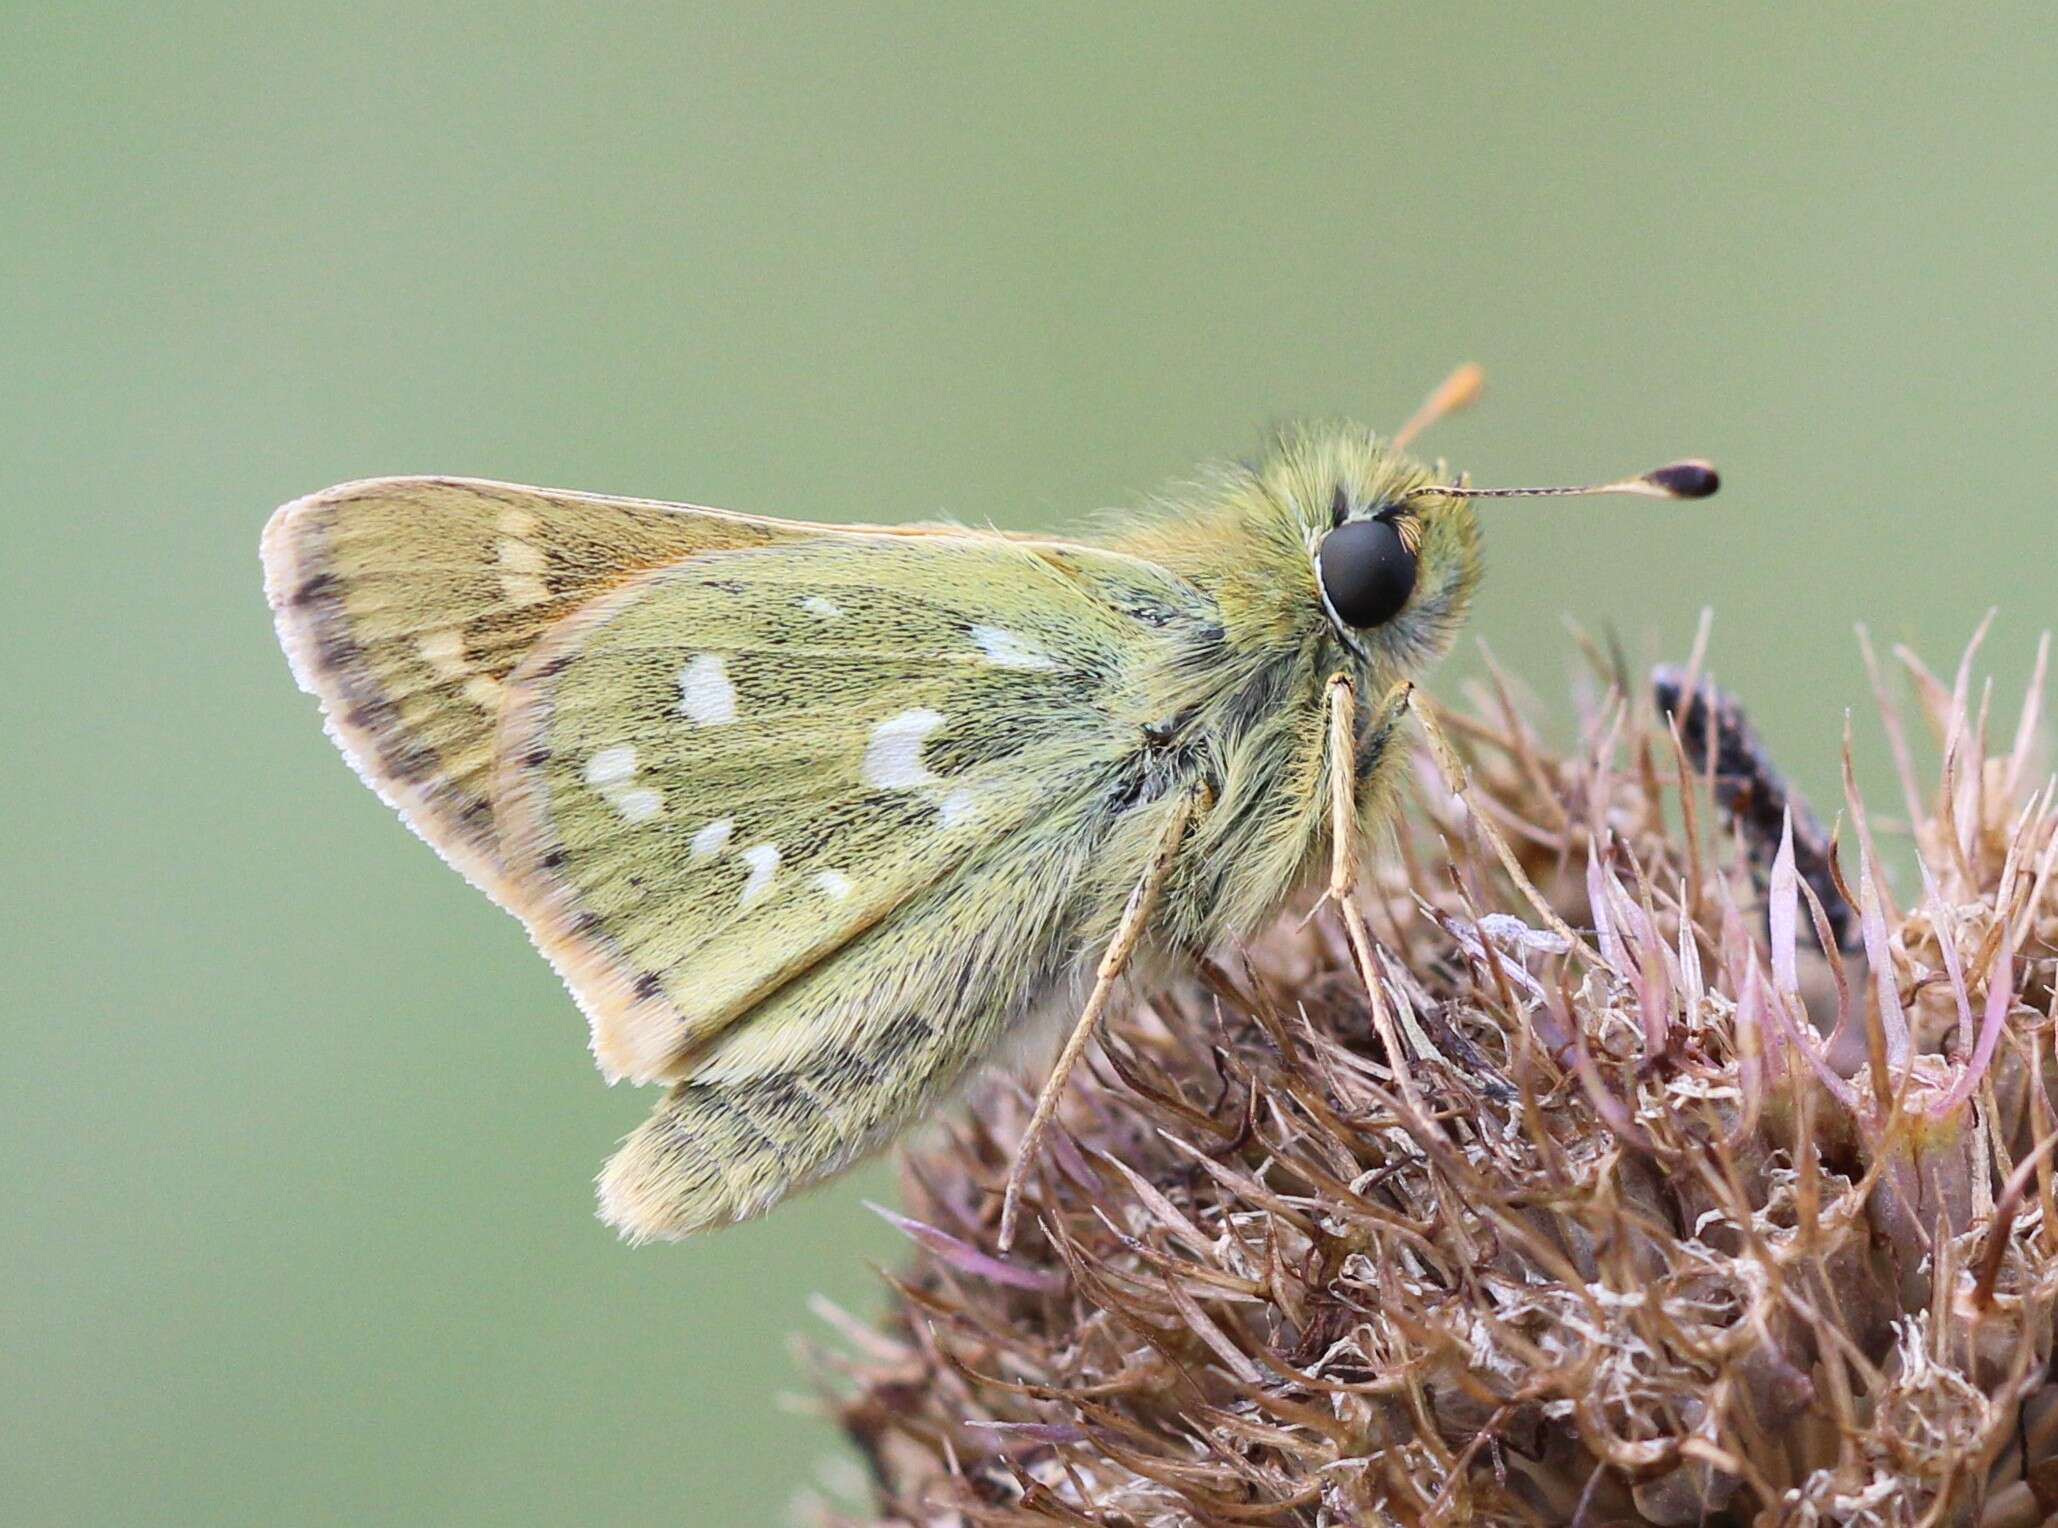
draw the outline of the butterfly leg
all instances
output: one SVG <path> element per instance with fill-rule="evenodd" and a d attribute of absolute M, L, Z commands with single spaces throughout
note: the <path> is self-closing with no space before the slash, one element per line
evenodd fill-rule
<path fill-rule="evenodd" d="M 1403 1044 L 1374 964 L 1369 931 L 1352 895 L 1358 878 L 1356 838 L 1360 815 L 1358 792 L 1359 783 L 1355 685 L 1347 675 L 1338 672 L 1329 679 L 1329 771 L 1332 818 L 1332 864 L 1327 896 L 1338 906 L 1355 963 L 1371 1001 L 1374 1022 L 1393 1065 L 1404 1098 L 1414 1104 L 1414 1087 Z M 1410 708 L 1415 687 L 1404 679 L 1391 687 L 1375 712 L 1365 736 L 1374 753 L 1373 763 L 1392 743 L 1393 732 L 1402 714 Z"/>
<path fill-rule="evenodd" d="M 1187 832 L 1204 798 L 1197 790 L 1184 795 L 1163 830 L 1151 860 L 1129 896 L 1121 919 L 1097 969 L 1095 982 L 1079 1017 L 1039 1094 L 1030 1120 L 1023 1134 L 1005 1185 L 998 1245 L 1003 1253 L 1012 1246 L 1022 1189 L 1042 1136 L 1055 1114 L 1067 1080 L 1097 1028 L 1121 976 L 1140 943 Z"/>
<path fill-rule="evenodd" d="M 1358 741 L 1355 687 L 1349 676 L 1338 672 L 1328 681 L 1329 737 L 1332 825 L 1332 861 L 1328 897 L 1344 906 L 1357 879 L 1356 832 L 1359 820 L 1358 781 Z M 1410 708 L 1414 686 L 1404 679 L 1391 687 L 1374 714 L 1367 736 L 1375 757 L 1386 748 L 1402 713 Z"/>

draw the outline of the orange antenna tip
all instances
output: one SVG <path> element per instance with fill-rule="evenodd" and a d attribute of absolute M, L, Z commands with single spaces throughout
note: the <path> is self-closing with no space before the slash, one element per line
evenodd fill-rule
<path fill-rule="evenodd" d="M 1444 416 L 1475 403 L 1484 388 L 1485 374 L 1480 364 L 1469 362 L 1460 365 L 1437 387 L 1392 438 L 1390 444 L 1393 450 L 1403 450 L 1417 436 Z"/>

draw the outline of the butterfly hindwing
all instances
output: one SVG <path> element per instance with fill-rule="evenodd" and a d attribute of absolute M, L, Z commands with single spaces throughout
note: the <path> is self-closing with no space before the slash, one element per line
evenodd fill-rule
<path fill-rule="evenodd" d="M 1040 549 L 973 534 L 917 538 L 842 533 L 780 545 L 703 555 L 639 575 L 558 624 L 509 678 L 494 799 L 514 905 L 588 1011 L 602 1068 L 642 1081 L 688 1076 L 708 1041 L 770 994 L 925 895 L 948 890 L 967 863 L 1074 800 L 1142 741 L 1121 692 L 1158 639 L 1122 602 L 1165 576 L 1131 560 L 1082 548 Z"/>
<path fill-rule="evenodd" d="M 1022 826 L 995 851 L 976 857 L 786 984 L 709 1042 L 706 1054 L 610 1161 L 600 1180 L 601 1214 L 631 1239 L 674 1238 L 758 1214 L 798 1188 L 831 1176 L 923 1118 L 982 1058 L 1034 1056 L 1058 1023 L 1076 1016 L 1081 995 L 1081 906 L 1121 899 L 1122 853 L 1089 797 L 1076 797 Z"/>

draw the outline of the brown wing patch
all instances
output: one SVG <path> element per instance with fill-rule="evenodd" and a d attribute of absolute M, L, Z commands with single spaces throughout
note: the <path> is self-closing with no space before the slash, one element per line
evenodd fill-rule
<path fill-rule="evenodd" d="M 552 624 L 639 571 L 701 553 L 819 535 L 819 528 L 686 506 L 449 478 L 389 478 L 343 484 L 285 505 L 274 514 L 261 541 L 267 596 L 297 680 L 321 702 L 330 733 L 363 777 L 417 832 L 481 888 L 504 902 L 504 867 L 491 791 L 494 734 L 509 673 Z"/>

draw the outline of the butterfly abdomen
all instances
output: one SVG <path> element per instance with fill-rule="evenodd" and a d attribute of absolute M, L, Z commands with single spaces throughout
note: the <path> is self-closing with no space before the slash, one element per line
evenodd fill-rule
<path fill-rule="evenodd" d="M 941 1011 L 932 1015 L 909 1011 L 863 1029 L 848 1045 L 816 1054 L 792 1070 L 732 1080 L 693 1080 L 679 1084 L 608 1163 L 599 1180 L 600 1214 L 632 1240 L 671 1239 L 760 1215 L 794 1190 L 829 1178 L 897 1136 L 961 1075 L 969 1061 L 964 1016 Z"/>

